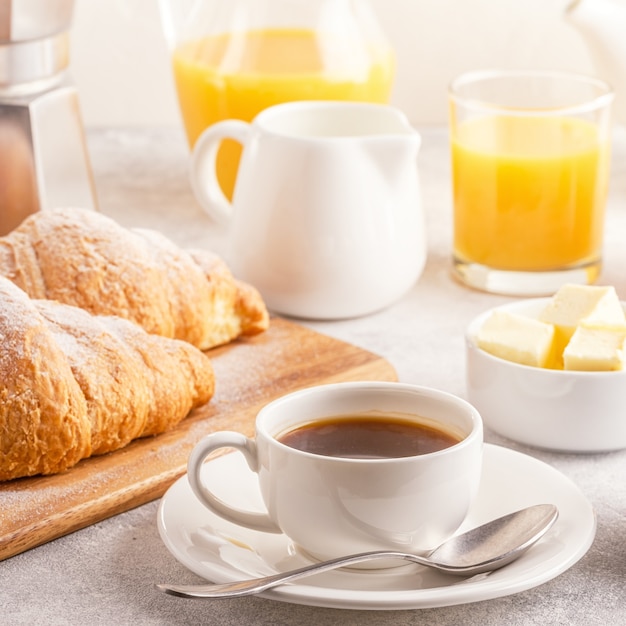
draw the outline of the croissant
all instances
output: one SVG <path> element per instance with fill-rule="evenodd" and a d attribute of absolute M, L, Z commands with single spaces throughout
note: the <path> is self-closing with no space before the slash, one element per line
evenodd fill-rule
<path fill-rule="evenodd" d="M 201 250 L 184 251 L 158 232 L 145 229 L 126 229 L 110 218 L 91 210 L 67 208 L 36 212 L 9 234 L 0 238 L 0 274 L 8 278 L 32 298 L 54 300 L 79 307 L 95 314 L 120 316 L 136 323 L 150 333 L 186 341 L 203 350 L 229 342 L 241 335 L 254 335 L 268 328 L 269 318 L 264 302 L 256 289 L 235 279 L 224 262 L 213 253 Z"/>
<path fill-rule="evenodd" d="M 160 433 L 173 427 L 195 407 L 207 403 L 214 393 L 214 373 L 208 356 L 188 343 L 149 334 L 133 323 L 118 317 L 93 315 L 78 308 L 48 300 L 34 300 L 6 278 L 0 277 L 0 338 L 2 345 L 0 356 L 0 481 L 19 477 L 62 472 L 87 457 L 116 450 L 136 438 Z"/>

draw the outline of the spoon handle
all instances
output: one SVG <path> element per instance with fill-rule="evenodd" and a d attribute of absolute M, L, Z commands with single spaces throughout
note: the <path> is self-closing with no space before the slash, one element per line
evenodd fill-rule
<path fill-rule="evenodd" d="M 282 584 L 296 580 L 313 574 L 320 573 L 342 567 L 359 564 L 368 561 L 389 558 L 399 558 L 425 565 L 434 566 L 430 561 L 417 555 L 394 551 L 371 551 L 338 558 L 310 565 L 286 572 L 259 578 L 222 584 L 190 585 L 156 584 L 156 587 L 168 594 L 186 598 L 227 598 L 238 597 L 256 594 Z"/>

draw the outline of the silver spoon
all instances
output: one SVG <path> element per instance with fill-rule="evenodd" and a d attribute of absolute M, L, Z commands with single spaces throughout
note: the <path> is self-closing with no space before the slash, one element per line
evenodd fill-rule
<path fill-rule="evenodd" d="M 450 539 L 426 555 L 419 555 L 395 551 L 375 551 L 351 555 L 313 564 L 294 570 L 260 578 L 220 584 L 184 585 L 156 584 L 157 588 L 171 595 L 187 598 L 222 598 L 252 595 L 300 578 L 345 566 L 350 566 L 372 560 L 395 558 L 403 559 L 456 575 L 469 576 L 497 569 L 515 560 L 543 536 L 559 516 L 557 507 L 549 503 L 529 507 L 496 519 Z"/>

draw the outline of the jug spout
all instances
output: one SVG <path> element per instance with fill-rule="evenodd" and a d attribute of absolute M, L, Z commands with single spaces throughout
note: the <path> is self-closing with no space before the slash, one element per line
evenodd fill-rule
<path fill-rule="evenodd" d="M 387 182 L 397 181 L 398 177 L 417 170 L 417 159 L 421 143 L 421 136 L 410 124 L 404 113 L 397 109 L 390 107 L 382 107 L 378 110 L 381 115 L 378 127 L 375 132 L 364 137 L 361 147 L 369 156 L 376 169 Z"/>
<path fill-rule="evenodd" d="M 417 159 L 421 141 L 420 136 L 414 131 L 405 135 L 392 137 L 382 140 L 366 142 L 370 159 L 374 164 L 377 171 L 390 187 L 395 186 L 400 178 L 407 175 L 417 175 Z"/>
<path fill-rule="evenodd" d="M 615 91 L 616 95 L 614 110 L 617 119 L 621 124 L 626 124 L 626 36 L 626 2 L 622 0 L 573 0 L 565 10 L 565 17 L 568 23 L 581 35 L 588 47 L 591 59 L 601 78 L 610 83 Z"/>

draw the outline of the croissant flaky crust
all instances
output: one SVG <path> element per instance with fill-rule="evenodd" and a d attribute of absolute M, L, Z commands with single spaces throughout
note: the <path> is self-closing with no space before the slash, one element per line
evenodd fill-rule
<path fill-rule="evenodd" d="M 54 300 L 79 307 L 94 314 L 118 316 L 133 321 L 150 333 L 186 341 L 203 350 L 229 342 L 241 335 L 253 335 L 268 329 L 269 317 L 264 302 L 256 289 L 235 279 L 220 257 L 203 250 L 184 251 L 158 232 L 145 229 L 126 229 L 110 218 L 91 210 L 67 208 L 36 212 L 9 234 L 0 238 L 0 274 L 10 279 L 32 298 Z"/>
<path fill-rule="evenodd" d="M 173 428 L 195 407 L 207 403 L 214 393 L 214 373 L 208 356 L 188 343 L 149 334 L 135 324 L 117 317 L 92 315 L 81 309 L 52 301 L 32 300 L 8 279 L 0 278 L 0 481 L 26 476 L 62 472 L 87 457 L 116 450 L 138 437 L 157 434 Z"/>

